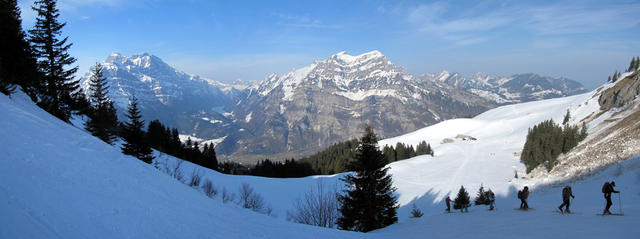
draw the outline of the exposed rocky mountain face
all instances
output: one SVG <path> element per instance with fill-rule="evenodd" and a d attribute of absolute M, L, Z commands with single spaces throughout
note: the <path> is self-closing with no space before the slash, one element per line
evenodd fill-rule
<path fill-rule="evenodd" d="M 621 107 L 627 103 L 632 101 L 637 98 L 640 93 L 640 70 L 632 73 L 627 76 L 621 77 L 622 79 L 616 83 L 613 87 L 607 89 L 600 95 L 599 99 L 599 103 L 602 110 L 608 110 L 615 107 Z"/>
<path fill-rule="evenodd" d="M 395 66 L 383 55 L 378 50 L 357 56 L 351 56 L 342 52 L 322 61 L 317 61 L 307 67 L 282 75 L 272 75 L 259 84 L 251 88 L 248 97 L 240 102 L 233 112 L 237 122 L 245 131 L 246 136 L 236 144 L 236 148 L 220 148 L 238 155 L 257 155 L 264 157 L 277 152 L 286 152 L 296 155 L 306 155 L 322 149 L 333 143 L 350 139 L 362 134 L 365 124 L 371 124 L 381 137 L 389 137 L 412 131 L 445 119 L 474 115 L 493 107 L 495 105 L 472 94 L 458 91 L 439 82 L 433 82 L 426 88 L 401 68 Z"/>
<path fill-rule="evenodd" d="M 446 72 L 415 77 L 394 65 L 377 50 L 356 56 L 342 52 L 303 68 L 281 75 L 274 74 L 250 87 L 222 83 L 181 72 L 171 67 L 155 56 L 144 54 L 127 57 L 114 53 L 103 63 L 110 88 L 110 96 L 115 102 L 120 112 L 124 113 L 130 97 L 134 95 L 139 99 L 146 120 L 160 119 L 163 123 L 180 129 L 181 133 L 217 143 L 216 149 L 219 155 L 238 160 L 249 161 L 266 158 L 279 159 L 308 155 L 339 141 L 347 140 L 361 135 L 365 124 L 371 124 L 380 136 L 389 137 L 406 133 L 446 119 L 473 116 L 501 104 L 562 96 L 578 93 L 584 90 L 580 84 L 564 79 L 555 79 L 529 74 L 504 77 L 479 73 L 469 78 Z M 88 89 L 89 72 L 82 81 L 83 88 Z"/>
<path fill-rule="evenodd" d="M 586 118 L 572 120 L 579 124 L 583 123 L 589 125 L 589 136 L 577 146 L 565 154 L 560 155 L 557 160 L 561 162 L 549 172 L 541 167 L 533 171 L 530 175 L 532 177 L 571 178 L 598 173 L 602 168 L 630 158 L 640 153 L 640 106 L 640 71 L 624 73 L 615 83 L 606 84 L 594 91 L 589 100 L 580 105 L 584 108 L 595 108 Z"/>
<path fill-rule="evenodd" d="M 481 73 L 476 73 L 468 77 L 465 77 L 457 73 L 451 73 L 444 71 L 434 74 L 425 74 L 418 77 L 425 81 L 437 81 L 446 83 L 456 88 L 467 91 L 499 104 L 517 103 L 531 101 L 553 98 L 562 97 L 586 92 L 583 86 L 578 82 L 563 78 L 556 78 L 541 76 L 532 73 L 524 74 L 518 74 L 508 77 L 504 77 L 492 74 Z"/>

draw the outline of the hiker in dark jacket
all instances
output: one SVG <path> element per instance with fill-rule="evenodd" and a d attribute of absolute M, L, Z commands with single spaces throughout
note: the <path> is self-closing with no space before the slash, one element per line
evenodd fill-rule
<path fill-rule="evenodd" d="M 611 193 L 620 193 L 620 191 L 616 191 L 613 187 L 616 186 L 614 181 L 609 182 L 611 183 L 605 183 L 603 190 L 604 196 L 606 200 L 606 207 L 604 211 L 603 210 L 603 214 L 612 214 L 609 210 L 612 204 L 611 195 Z"/>
<path fill-rule="evenodd" d="M 523 190 L 519 193 L 519 198 L 521 201 L 520 209 L 526 209 L 530 208 L 528 206 L 527 199 L 529 195 L 529 191 L 528 186 L 525 186 Z"/>
<path fill-rule="evenodd" d="M 573 198 L 575 198 L 573 194 L 570 186 L 565 186 L 562 191 L 562 193 L 563 203 L 557 208 L 561 211 L 559 212 L 563 212 L 562 207 L 566 205 L 566 210 L 565 208 L 564 212 L 569 213 L 571 213 L 570 209 L 569 211 L 570 203 L 570 197 Z"/>
<path fill-rule="evenodd" d="M 445 201 L 446 201 L 446 205 L 447 207 L 446 211 L 449 212 L 450 212 L 450 204 L 452 201 L 449 196 L 448 196 Z"/>

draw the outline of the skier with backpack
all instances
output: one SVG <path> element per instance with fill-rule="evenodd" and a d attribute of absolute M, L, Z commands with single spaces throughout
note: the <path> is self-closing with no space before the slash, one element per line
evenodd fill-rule
<path fill-rule="evenodd" d="M 570 186 L 569 187 L 568 185 L 563 188 L 562 193 L 563 203 L 557 208 L 561 211 L 559 212 L 563 212 L 562 208 L 566 205 L 566 210 L 565 208 L 564 212 L 569 213 L 571 213 L 570 209 L 569 211 L 570 203 L 570 197 L 573 198 L 575 198 L 573 194 L 572 195 L 572 190 Z"/>
<path fill-rule="evenodd" d="M 519 191 L 518 192 L 518 199 L 520 199 L 521 200 L 520 209 L 526 210 L 530 207 L 528 207 L 527 199 L 529 195 L 529 191 L 528 186 L 525 186 L 523 190 Z"/>
<path fill-rule="evenodd" d="M 603 212 L 603 215 L 607 214 L 611 215 L 612 214 L 609 210 L 612 204 L 611 198 L 611 194 L 614 193 L 620 193 L 620 191 L 616 191 L 613 187 L 616 186 L 614 181 L 609 182 L 605 182 L 602 188 L 602 193 L 603 193 L 606 200 L 606 206 Z"/>
<path fill-rule="evenodd" d="M 447 208 L 446 209 L 447 212 L 450 212 L 450 204 L 452 201 L 448 195 L 446 199 L 447 200 L 445 200 Z"/>
<path fill-rule="evenodd" d="M 487 193 L 488 198 L 490 205 L 489 203 L 490 207 L 489 210 L 494 210 L 495 206 L 495 195 L 490 189 Z"/>

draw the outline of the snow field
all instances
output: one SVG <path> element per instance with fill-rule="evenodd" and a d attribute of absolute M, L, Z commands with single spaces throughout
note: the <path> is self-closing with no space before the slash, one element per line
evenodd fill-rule
<path fill-rule="evenodd" d="M 224 175 L 186 162 L 181 165 L 186 181 L 194 171 L 200 172 L 204 180 L 211 180 L 220 194 L 212 199 L 137 159 L 121 154 L 119 148 L 105 144 L 82 130 L 61 122 L 35 106 L 23 94 L 14 94 L 13 99 L 0 95 L 0 192 L 0 238 L 332 238 L 450 238 L 454 237 L 533 238 L 547 237 L 554 238 L 580 237 L 585 238 L 632 238 L 640 232 L 637 226 L 640 199 L 640 156 L 585 177 L 565 182 L 550 183 L 541 179 L 514 179 L 514 170 L 524 176 L 524 167 L 515 153 L 521 150 L 528 128 L 550 118 L 560 122 L 569 107 L 576 121 L 596 111 L 599 104 L 593 102 L 593 92 L 576 96 L 501 107 L 469 119 L 448 120 L 403 136 L 380 141 L 380 146 L 402 142 L 415 145 L 422 140 L 429 142 L 435 150 L 436 156 L 420 156 L 390 164 L 390 168 L 400 205 L 397 224 L 365 234 L 313 227 L 286 222 L 286 212 L 292 209 L 296 199 L 320 181 L 326 186 L 342 189 L 341 174 L 290 179 L 278 179 L 248 176 Z M 459 186 L 463 184 L 473 199 L 481 184 L 497 193 L 496 211 L 487 211 L 487 206 L 474 206 L 466 213 L 445 214 L 443 199 L 447 194 L 454 198 Z M 223 189 L 235 194 L 243 183 L 250 184 L 273 210 L 273 217 L 243 209 L 232 203 L 223 203 L 220 195 Z M 596 216 L 604 207 L 604 200 L 600 191 L 603 181 L 615 180 L 621 192 L 624 216 Z M 576 197 L 570 208 L 577 214 L 565 215 L 554 212 L 561 202 L 561 189 L 565 183 L 570 184 Z M 529 204 L 534 210 L 524 212 L 513 210 L 520 204 L 514 193 L 525 184 L 532 188 Z M 413 203 L 426 214 L 420 218 L 408 218 Z M 157 161 L 175 163 L 177 159 L 161 154 Z M 457 134 L 470 135 L 478 140 L 465 140 L 455 138 Z M 618 211 L 618 195 L 614 195 L 614 212 Z M 454 139 L 453 143 L 441 143 L 444 138 Z M 596 125 L 604 119 L 596 119 L 591 124 Z"/>

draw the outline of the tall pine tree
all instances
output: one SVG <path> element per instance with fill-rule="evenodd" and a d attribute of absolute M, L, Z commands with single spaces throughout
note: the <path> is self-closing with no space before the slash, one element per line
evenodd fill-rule
<path fill-rule="evenodd" d="M 9 94 L 14 90 L 16 85 L 20 85 L 25 92 L 35 99 L 34 89 L 34 85 L 38 80 L 40 76 L 37 68 L 35 56 L 33 54 L 31 47 L 26 39 L 25 34 L 22 28 L 22 22 L 20 16 L 20 10 L 17 5 L 17 0 L 2 0 L 0 3 L 0 93 Z"/>
<path fill-rule="evenodd" d="M 141 118 L 140 112 L 138 108 L 138 103 L 137 98 L 133 97 L 130 103 L 128 108 L 127 117 L 130 121 L 123 125 L 123 137 L 126 142 L 122 147 L 122 151 L 124 154 L 131 155 L 145 162 L 150 164 L 153 160 L 152 151 L 145 139 L 145 133 L 143 130 L 144 122 Z"/>
<path fill-rule="evenodd" d="M 367 125 L 363 136 L 357 149 L 356 159 L 350 166 L 354 173 L 346 176 L 342 179 L 350 190 L 346 190 L 345 194 L 337 196 L 342 205 L 340 211 L 342 215 L 338 220 L 338 226 L 342 229 L 366 232 L 384 227 L 392 224 L 397 221 L 396 208 L 397 210 L 397 199 L 392 195 L 395 189 L 392 185 L 392 180 L 391 176 L 387 174 L 388 168 L 385 166 L 387 162 L 384 156 L 377 146 L 378 139 L 371 126 Z"/>
<path fill-rule="evenodd" d="M 37 12 L 36 23 L 34 28 L 29 30 L 31 43 L 35 54 L 38 60 L 37 65 L 40 70 L 44 75 L 44 79 L 39 86 L 40 96 L 39 105 L 53 115 L 65 121 L 69 120 L 72 110 L 79 110 L 87 104 L 84 94 L 79 89 L 79 80 L 74 80 L 74 74 L 78 71 L 78 66 L 70 67 L 76 60 L 67 53 L 72 44 L 67 42 L 68 38 L 59 39 L 61 33 L 61 29 L 67 24 L 58 22 L 59 12 L 55 0 L 39 0 L 34 3 L 33 10 Z"/>
<path fill-rule="evenodd" d="M 85 127 L 93 135 L 110 144 L 116 139 L 116 132 L 118 125 L 118 121 L 115 108 L 113 102 L 108 97 L 108 87 L 106 78 L 103 75 L 103 68 L 101 64 L 96 63 L 93 69 L 90 79 L 90 99 L 92 106 L 89 115 L 89 120 L 86 122 Z"/>

